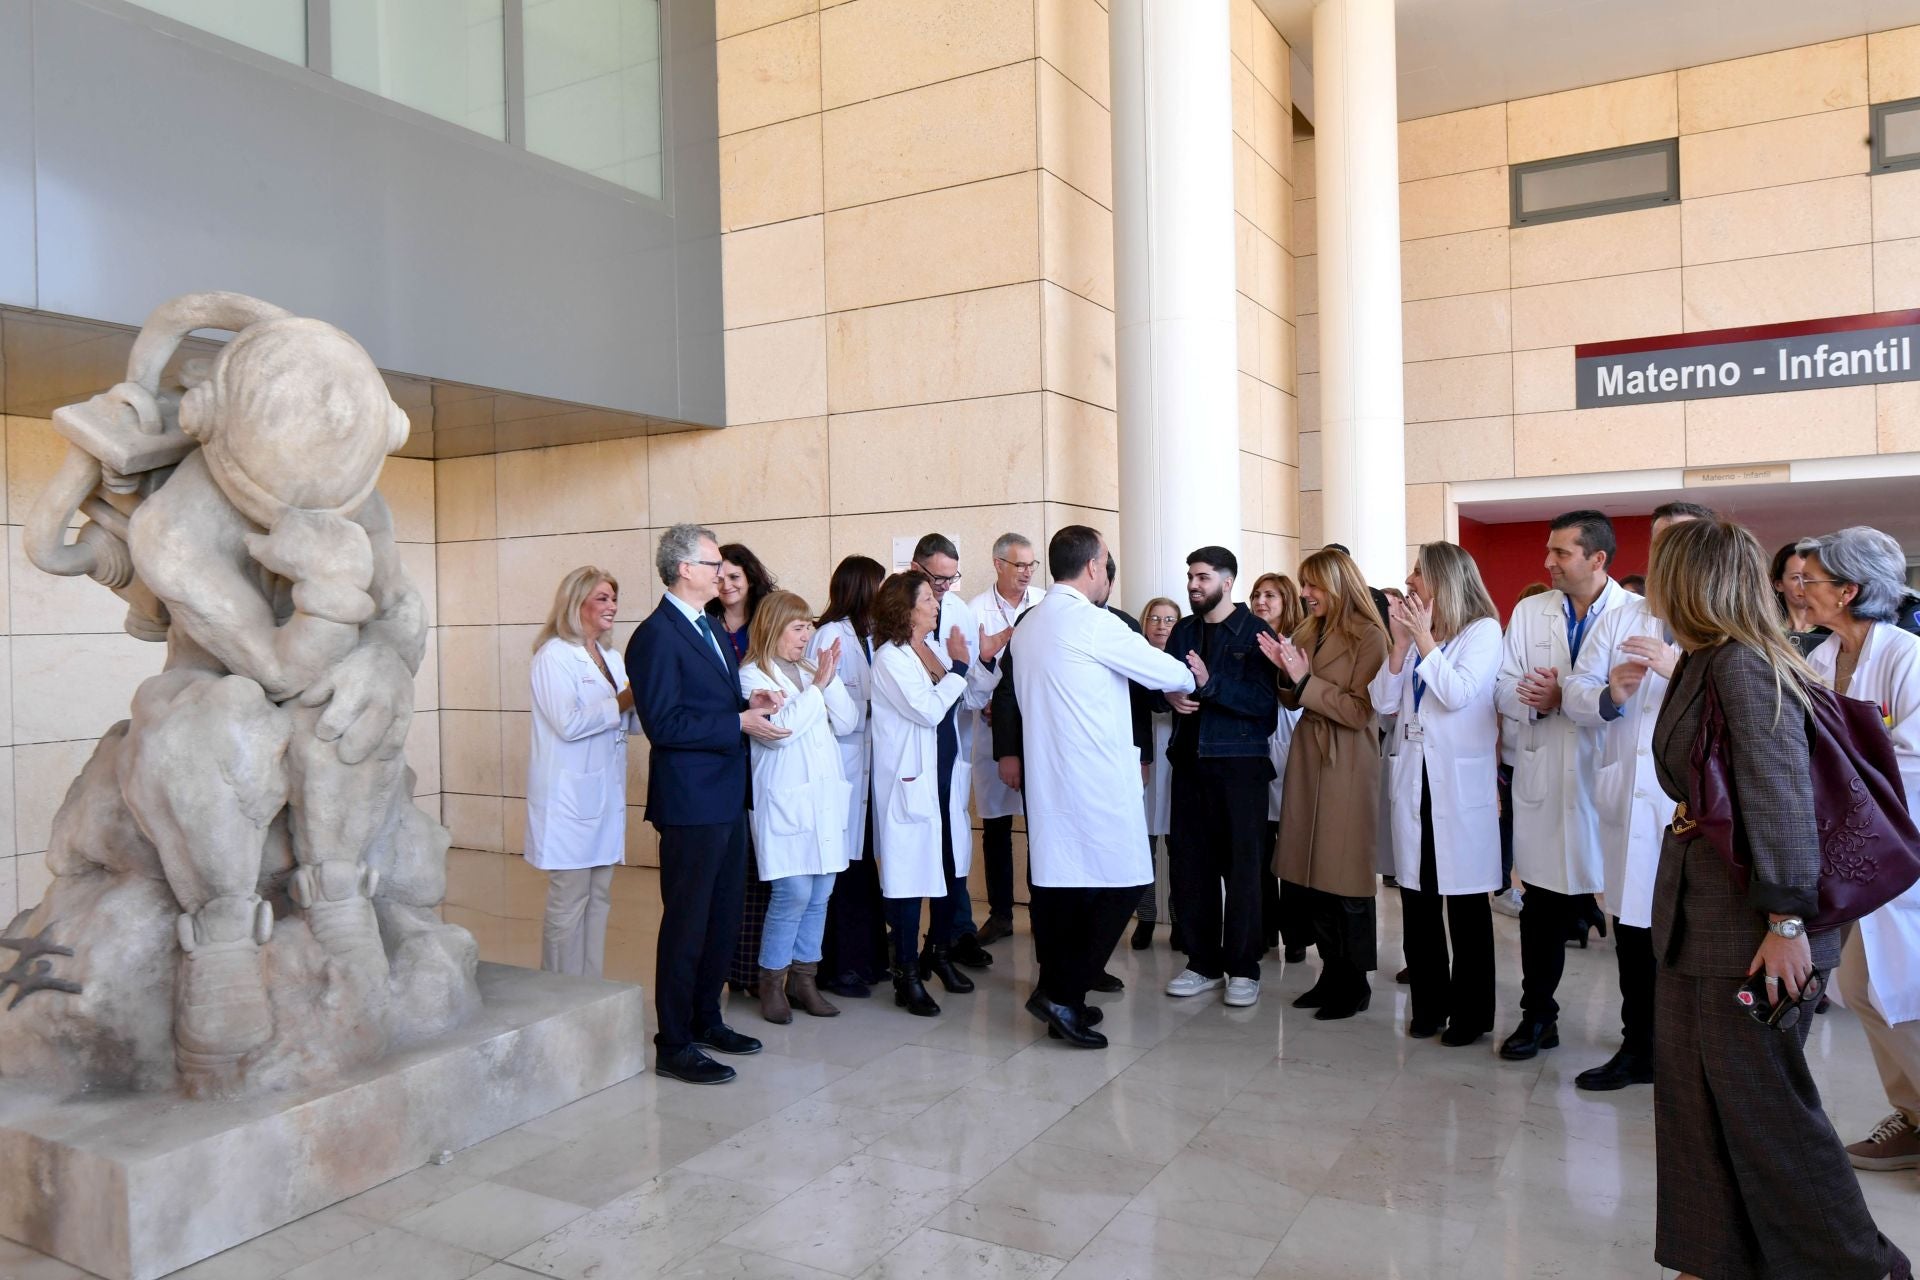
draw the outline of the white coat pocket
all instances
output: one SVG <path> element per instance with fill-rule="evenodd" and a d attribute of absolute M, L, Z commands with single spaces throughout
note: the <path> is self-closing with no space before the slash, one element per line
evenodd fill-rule
<path fill-rule="evenodd" d="M 1457 813 L 1465 814 L 1474 810 L 1491 807 L 1497 802 L 1497 777 L 1495 759 L 1489 755 L 1458 758 L 1453 771 L 1454 801 Z"/>
<path fill-rule="evenodd" d="M 779 788 L 755 796 L 755 804 L 762 809 L 766 833 L 775 836 L 789 836 L 807 833 L 813 829 L 814 809 L 812 798 L 804 788 Z"/>
<path fill-rule="evenodd" d="M 553 811 L 556 818 L 580 821 L 598 821 L 605 804 L 607 780 L 603 771 L 582 772 L 559 767 L 556 771 L 553 793 Z"/>
<path fill-rule="evenodd" d="M 914 825 L 938 821 L 940 810 L 940 799 L 935 772 L 926 771 L 911 779 L 898 780 L 892 790 L 889 806 L 889 817 L 892 822 L 902 825 Z"/>

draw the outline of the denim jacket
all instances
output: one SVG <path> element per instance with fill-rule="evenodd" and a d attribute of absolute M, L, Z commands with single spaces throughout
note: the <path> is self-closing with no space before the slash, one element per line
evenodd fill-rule
<path fill-rule="evenodd" d="M 1208 680 L 1192 695 L 1200 702 L 1197 754 L 1203 758 L 1268 756 L 1268 741 L 1278 721 L 1277 670 L 1259 649 L 1257 634 L 1271 630 L 1243 604 L 1237 604 L 1229 616 L 1216 628 L 1212 652 L 1200 654 L 1208 669 Z M 1195 614 L 1176 622 L 1165 651 L 1183 662 L 1199 645 L 1203 621 Z"/>

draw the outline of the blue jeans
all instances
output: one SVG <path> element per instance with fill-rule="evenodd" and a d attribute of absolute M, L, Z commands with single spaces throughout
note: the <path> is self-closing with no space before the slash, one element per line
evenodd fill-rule
<path fill-rule="evenodd" d="M 779 878 L 769 882 L 771 897 L 767 912 L 759 956 L 760 968 L 783 971 L 795 960 L 805 963 L 816 963 L 820 960 L 826 913 L 836 876 L 831 873 L 820 875 L 798 875 Z"/>

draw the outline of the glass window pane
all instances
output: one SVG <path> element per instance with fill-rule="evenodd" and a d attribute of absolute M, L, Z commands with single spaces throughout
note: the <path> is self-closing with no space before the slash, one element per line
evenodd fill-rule
<path fill-rule="evenodd" d="M 662 194 L 660 18 L 658 0 L 524 0 L 524 30 L 527 149 L 535 153 L 657 198 Z"/>
<path fill-rule="evenodd" d="M 502 0 L 331 0 L 332 70 L 334 78 L 497 139 L 506 139 Z"/>
<path fill-rule="evenodd" d="M 1883 153 L 1887 159 L 1902 159 L 1920 155 L 1920 107 L 1888 112 L 1882 117 Z"/>
<path fill-rule="evenodd" d="M 1585 163 L 1524 172 L 1521 178 L 1522 215 L 1596 202 L 1658 196 L 1667 190 L 1669 155 L 1665 151 L 1613 157 Z"/>
<path fill-rule="evenodd" d="M 132 0 L 144 8 L 256 50 L 299 65 L 306 64 L 306 0 Z"/>

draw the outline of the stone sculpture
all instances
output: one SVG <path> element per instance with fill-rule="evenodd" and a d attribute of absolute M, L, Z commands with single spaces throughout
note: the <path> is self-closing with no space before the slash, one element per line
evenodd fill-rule
<path fill-rule="evenodd" d="M 55 878 L 41 903 L 8 926 L 4 945 L 20 955 L 13 1007 L 0 1010 L 0 1077 L 44 1081 L 59 1088 L 180 1089 L 196 1097 L 325 1084 L 347 1069 L 453 1028 L 479 1007 L 472 937 L 440 920 L 448 833 L 415 806 L 403 751 L 426 634 L 424 608 L 397 555 L 390 512 L 375 487 L 386 455 L 405 441 L 409 426 L 367 353 L 340 329 L 239 294 L 202 292 L 169 301 L 150 316 L 130 353 L 127 382 L 53 416 L 70 449 L 25 527 L 26 553 L 45 572 L 93 578 L 126 600 L 128 633 L 168 645 L 165 670 L 140 685 L 127 719 L 107 731 L 58 810 L 47 857 Z M 184 337 L 201 328 L 235 333 L 213 360 L 189 361 L 172 387 L 161 376 Z"/>

